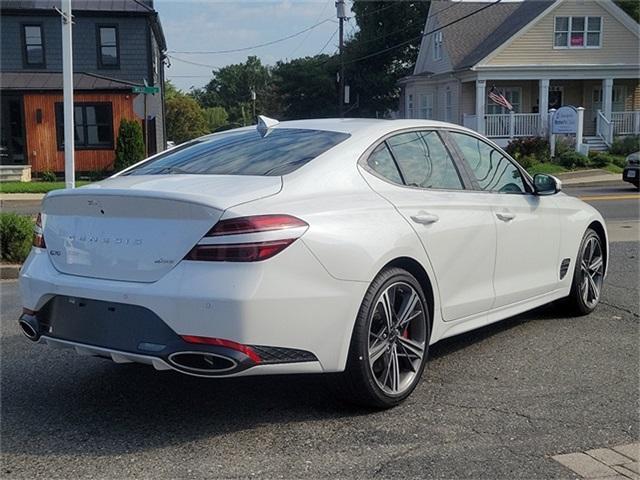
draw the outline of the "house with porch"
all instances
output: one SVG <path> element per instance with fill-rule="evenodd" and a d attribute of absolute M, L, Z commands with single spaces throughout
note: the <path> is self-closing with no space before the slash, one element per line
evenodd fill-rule
<path fill-rule="evenodd" d="M 548 110 L 567 105 L 584 108 L 584 139 L 591 149 L 605 149 L 614 137 L 640 133 L 640 95 L 639 68 L 640 26 L 611 0 L 510 1 L 493 4 L 489 2 L 434 0 L 431 4 L 417 61 L 412 75 L 401 79 L 400 117 L 443 120 L 467 126 L 505 146 L 514 137 L 546 135 L 549 121 Z M 493 87 L 505 95 L 513 107 L 512 113 L 489 99 L 488 94 Z"/>

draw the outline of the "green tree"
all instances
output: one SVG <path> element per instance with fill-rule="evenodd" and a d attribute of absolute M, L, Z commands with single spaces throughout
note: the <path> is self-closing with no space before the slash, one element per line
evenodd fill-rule
<path fill-rule="evenodd" d="M 208 131 L 213 132 L 226 125 L 227 125 L 228 118 L 229 116 L 226 110 L 222 107 L 209 107 L 202 110 L 207 124 Z"/>
<path fill-rule="evenodd" d="M 359 29 L 347 43 L 345 48 L 346 82 L 350 87 L 350 94 L 352 105 L 359 96 L 359 108 L 353 110 L 347 115 L 372 117 L 384 115 L 390 110 L 396 110 L 399 96 L 398 79 L 411 73 L 416 60 L 421 41 L 420 36 L 428 16 L 429 2 L 371 1 L 356 0 L 352 7 Z M 385 51 L 362 60 L 358 59 L 381 51 Z M 404 42 L 408 42 L 401 47 L 391 48 Z M 332 63 L 337 70 L 337 59 Z"/>
<path fill-rule="evenodd" d="M 118 171 L 136 163 L 143 159 L 145 152 L 142 128 L 139 122 L 135 120 L 131 120 L 123 119 L 120 124 L 116 147 L 114 168 Z"/>
<path fill-rule="evenodd" d="M 334 68 L 329 64 L 330 56 L 326 55 L 316 55 L 318 56 L 295 59 L 288 62 L 278 62 L 272 71 L 274 88 L 273 93 L 278 97 L 281 104 L 280 111 L 282 119 L 296 119 L 316 117 L 328 117 L 335 116 L 337 112 L 337 104 Z"/>
<path fill-rule="evenodd" d="M 174 98 L 179 95 L 184 94 L 178 89 L 177 89 L 170 80 L 165 80 L 164 87 L 164 94 L 165 100 L 169 99 Z"/>
<path fill-rule="evenodd" d="M 180 94 L 165 100 L 167 139 L 173 141 L 177 144 L 187 141 L 207 133 L 207 124 L 202 110 L 200 106 L 192 97 L 179 93 Z"/>
<path fill-rule="evenodd" d="M 637 22 L 640 22 L 640 0 L 615 0 L 616 4 L 629 15 Z"/>

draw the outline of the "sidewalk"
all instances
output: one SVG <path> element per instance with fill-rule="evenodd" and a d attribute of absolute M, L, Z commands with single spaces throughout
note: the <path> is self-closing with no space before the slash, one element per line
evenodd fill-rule
<path fill-rule="evenodd" d="M 622 183 L 622 174 L 616 174 L 600 169 L 594 169 L 590 170 L 582 170 L 574 172 L 568 172 L 555 175 L 562 181 L 563 186 L 604 186 Z"/>
<path fill-rule="evenodd" d="M 631 444 L 615 446 L 609 448 L 600 448 L 586 451 L 553 456 L 553 459 L 575 473 L 581 478 L 586 479 L 613 480 L 640 479 L 640 468 L 638 463 L 640 459 L 640 443 L 635 443 Z"/>

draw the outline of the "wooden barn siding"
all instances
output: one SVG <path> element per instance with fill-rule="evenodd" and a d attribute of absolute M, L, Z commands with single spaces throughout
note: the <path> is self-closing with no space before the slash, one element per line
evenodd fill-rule
<path fill-rule="evenodd" d="M 46 171 L 60 172 L 64 171 L 64 152 L 57 149 L 55 114 L 55 103 L 64 101 L 61 94 L 42 94 L 24 94 L 24 109 L 28 159 L 34 173 Z M 112 103 L 114 136 L 114 149 L 117 138 L 117 132 L 122 119 L 136 119 L 133 109 L 133 95 L 124 93 L 75 93 L 73 102 L 108 102 Z M 75 171 L 86 172 L 113 168 L 116 150 L 75 150 Z M 42 124 L 37 124 L 36 119 L 36 112 L 37 108 L 42 109 Z"/>

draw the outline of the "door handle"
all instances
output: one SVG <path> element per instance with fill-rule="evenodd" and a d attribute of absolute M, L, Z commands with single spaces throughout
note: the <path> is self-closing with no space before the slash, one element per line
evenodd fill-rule
<path fill-rule="evenodd" d="M 419 214 L 412 216 L 411 217 L 412 220 L 417 223 L 426 225 L 434 223 L 438 221 L 439 220 L 439 216 L 434 214 L 424 213 L 419 213 Z"/>
<path fill-rule="evenodd" d="M 507 212 L 499 212 L 497 213 L 496 214 L 497 218 L 502 221 L 508 222 L 514 219 L 517 216 L 513 213 Z"/>

